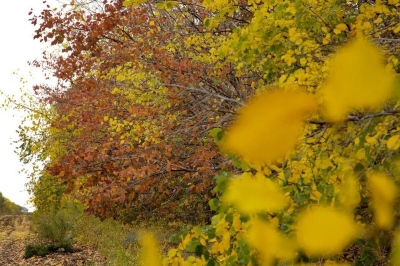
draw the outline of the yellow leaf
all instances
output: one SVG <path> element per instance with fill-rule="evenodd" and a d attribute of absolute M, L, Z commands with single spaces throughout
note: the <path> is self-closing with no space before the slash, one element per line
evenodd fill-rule
<path fill-rule="evenodd" d="M 177 252 L 177 249 L 170 249 L 168 252 L 168 257 L 171 258 L 175 256 Z"/>
<path fill-rule="evenodd" d="M 244 173 L 241 177 L 231 181 L 225 194 L 223 200 L 235 205 L 240 213 L 253 213 L 261 211 L 276 212 L 282 210 L 287 204 L 286 198 L 278 185 L 259 173 L 254 177 L 248 173 Z"/>
<path fill-rule="evenodd" d="M 337 28 L 335 28 L 334 31 L 335 34 L 340 34 L 341 32 L 341 30 Z"/>
<path fill-rule="evenodd" d="M 387 142 L 387 148 L 393 150 L 397 150 L 400 146 L 400 135 L 397 135 L 390 137 Z"/>
<path fill-rule="evenodd" d="M 207 243 L 204 238 L 200 238 L 200 244 L 204 246 L 208 245 L 207 244 Z"/>
<path fill-rule="evenodd" d="M 358 233 L 357 227 L 351 215 L 327 208 L 318 208 L 302 214 L 299 219 L 297 226 L 297 240 L 300 248 L 301 248 L 309 255 L 324 255 L 337 253 L 341 251 L 357 237 Z"/>
<path fill-rule="evenodd" d="M 274 226 L 272 227 L 278 229 L 279 227 L 279 218 L 277 217 L 275 217 L 271 219 L 270 222 L 271 226 Z"/>
<path fill-rule="evenodd" d="M 275 259 L 288 260 L 292 259 L 295 255 L 295 241 L 290 240 L 290 239 L 275 229 L 273 226 L 266 222 L 256 219 L 252 223 L 250 228 L 248 232 L 248 240 L 250 245 L 257 249 L 261 256 L 262 262 L 264 266 L 274 265 Z"/>
<path fill-rule="evenodd" d="M 373 209 L 374 209 L 374 220 L 377 226 L 378 227 L 385 230 L 388 230 L 392 228 L 394 220 L 394 210 L 393 210 L 396 198 L 397 198 L 397 188 L 393 180 L 387 176 L 383 174 L 374 174 L 369 177 L 368 181 L 368 186 L 371 192 Z"/>
<path fill-rule="evenodd" d="M 223 148 L 228 151 L 235 153 L 243 157 L 244 159 L 256 164 L 272 163 L 285 157 L 285 155 L 293 149 L 301 132 L 305 116 L 316 109 L 317 105 L 314 96 L 297 92 L 269 92 L 250 101 L 246 107 L 242 109 L 237 120 L 227 133 L 227 137 L 223 140 Z"/>
<path fill-rule="evenodd" d="M 321 169 L 326 169 L 330 167 L 333 167 L 333 165 L 329 158 L 325 158 L 327 159 L 322 160 L 320 166 Z"/>
<path fill-rule="evenodd" d="M 234 213 L 233 218 L 232 228 L 237 231 L 239 231 L 240 230 L 242 226 L 241 225 L 240 215 L 238 213 Z"/>
<path fill-rule="evenodd" d="M 216 227 L 216 236 L 220 236 L 224 234 L 227 230 L 228 224 L 225 220 L 225 218 L 224 218 L 222 219 L 218 222 L 218 223 Z"/>
<path fill-rule="evenodd" d="M 359 184 L 353 174 L 349 174 L 345 177 L 344 184 L 340 189 L 339 196 L 340 202 L 344 208 L 348 211 L 352 211 L 359 203 L 361 199 L 359 191 Z"/>
<path fill-rule="evenodd" d="M 142 247 L 141 260 L 141 265 L 144 266 L 162 266 L 160 254 L 157 243 L 153 235 L 147 232 L 145 232 L 142 237 L 143 237 L 142 241 L 141 242 Z"/>
<path fill-rule="evenodd" d="M 356 154 L 357 155 L 355 155 L 358 160 L 362 160 L 366 158 L 366 156 L 365 149 L 359 149 Z"/>
<path fill-rule="evenodd" d="M 398 33 L 400 30 L 400 25 L 396 27 L 393 31 L 394 33 Z"/>
<path fill-rule="evenodd" d="M 347 29 L 347 25 L 343 23 L 339 24 L 335 27 L 338 29 L 342 31 L 348 30 Z"/>
<path fill-rule="evenodd" d="M 305 58 L 301 58 L 300 60 L 300 64 L 301 66 L 305 66 L 307 62 L 307 59 Z"/>
<path fill-rule="evenodd" d="M 364 39 L 359 39 L 348 44 L 340 50 L 339 54 L 333 59 L 329 73 L 327 83 L 323 91 L 326 117 L 335 122 L 339 122 L 346 118 L 344 117 L 354 109 L 375 108 L 384 103 L 390 96 L 392 89 L 394 79 L 394 75 L 385 68 L 382 55 L 376 47 L 368 41 Z"/>
<path fill-rule="evenodd" d="M 377 24 L 381 23 L 383 21 L 382 18 L 383 17 L 378 17 L 375 21 L 374 19 L 374 23 Z"/>
<path fill-rule="evenodd" d="M 123 81 L 127 78 L 122 74 L 119 74 L 116 78 L 117 81 Z"/>
<path fill-rule="evenodd" d="M 231 237 L 229 232 L 227 229 L 222 235 L 221 246 L 222 251 L 226 251 L 229 250 L 230 246 L 230 241 Z"/>

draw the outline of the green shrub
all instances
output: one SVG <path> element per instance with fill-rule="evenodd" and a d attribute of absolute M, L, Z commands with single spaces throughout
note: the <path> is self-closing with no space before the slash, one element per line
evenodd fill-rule
<path fill-rule="evenodd" d="M 34 216 L 34 230 L 38 235 L 39 239 L 44 239 L 56 242 L 57 243 L 62 243 L 66 242 L 67 235 L 69 230 L 71 226 L 66 219 L 57 213 L 53 213 L 41 213 Z"/>
<path fill-rule="evenodd" d="M 58 210 L 54 210 L 45 212 L 35 212 L 33 215 L 33 229 L 38 235 L 39 239 L 50 241 L 55 243 L 60 244 L 71 242 L 72 238 L 72 232 L 75 221 L 79 216 L 83 214 L 83 210 L 77 205 L 71 202 L 66 204 Z"/>
<path fill-rule="evenodd" d="M 36 255 L 39 256 L 43 257 L 48 255 L 49 254 L 58 252 L 63 253 L 71 253 L 74 251 L 72 245 L 73 244 L 67 243 L 59 244 L 57 245 L 53 243 L 43 244 L 45 243 L 42 243 L 38 244 L 30 244 L 26 245 L 25 250 L 25 252 L 23 258 L 27 259 Z"/>
<path fill-rule="evenodd" d="M 29 244 L 25 246 L 25 252 L 23 258 L 25 258 L 26 259 L 31 257 L 35 255 L 36 253 L 37 255 L 37 252 L 35 248 L 32 244 Z"/>

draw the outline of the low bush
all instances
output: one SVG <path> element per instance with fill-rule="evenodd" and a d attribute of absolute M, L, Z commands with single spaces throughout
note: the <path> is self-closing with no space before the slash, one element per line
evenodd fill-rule
<path fill-rule="evenodd" d="M 39 244 L 30 244 L 26 245 L 25 250 L 25 252 L 23 258 L 26 259 L 30 258 L 34 256 L 39 256 L 43 257 L 48 255 L 52 253 L 58 253 L 56 252 L 63 253 L 70 253 L 74 252 L 72 245 L 72 244 L 68 243 L 58 244 L 51 243 L 45 244 L 46 243 L 41 243 Z"/>
<path fill-rule="evenodd" d="M 71 242 L 72 238 L 72 232 L 74 223 L 78 216 L 83 214 L 83 212 L 79 205 L 70 202 L 63 205 L 60 209 L 56 210 L 37 212 L 33 213 L 33 228 L 34 232 L 38 234 L 39 239 L 53 242 L 58 244 L 62 244 Z"/>

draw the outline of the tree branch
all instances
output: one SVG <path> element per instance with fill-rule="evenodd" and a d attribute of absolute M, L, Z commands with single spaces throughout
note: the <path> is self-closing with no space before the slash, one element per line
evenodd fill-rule
<path fill-rule="evenodd" d="M 400 109 L 396 109 L 394 110 L 390 110 L 384 111 L 377 113 L 368 114 L 364 115 L 348 115 L 348 118 L 343 120 L 342 122 L 359 121 L 372 118 L 384 116 L 394 116 L 399 114 L 400 113 Z M 324 125 L 329 124 L 333 124 L 333 122 L 327 121 L 310 120 L 306 122 L 310 124 Z"/>

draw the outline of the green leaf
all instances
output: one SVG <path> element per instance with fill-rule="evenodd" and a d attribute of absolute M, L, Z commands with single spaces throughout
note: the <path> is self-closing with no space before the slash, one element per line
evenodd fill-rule
<path fill-rule="evenodd" d="M 324 195 L 322 195 L 319 201 L 320 205 L 326 205 L 331 203 L 332 202 L 332 198 L 330 197 L 328 197 Z"/>
<path fill-rule="evenodd" d="M 197 246 L 200 245 L 201 245 L 199 239 L 197 238 L 192 238 L 187 245 L 187 250 L 191 252 L 194 252 Z"/>
<path fill-rule="evenodd" d="M 209 238 L 207 239 L 214 239 L 216 236 L 216 229 L 213 227 L 205 227 L 207 228 L 201 230 L 205 233 L 204 234 Z"/>
<path fill-rule="evenodd" d="M 217 266 L 217 262 L 216 264 L 215 260 L 211 259 L 213 260 L 210 260 L 207 264 L 207 266 Z"/>
<path fill-rule="evenodd" d="M 209 134 L 211 136 L 216 140 L 220 140 L 222 137 L 222 132 L 221 128 L 215 128 L 211 130 Z"/>
<path fill-rule="evenodd" d="M 208 18 L 207 17 L 204 21 L 204 26 L 207 28 L 209 28 L 210 24 L 210 19 Z"/>
<path fill-rule="evenodd" d="M 227 222 L 231 222 L 232 224 L 233 220 L 233 213 L 227 213 L 225 217 L 225 219 Z"/>
<path fill-rule="evenodd" d="M 334 186 L 333 185 L 329 185 L 326 189 L 326 194 L 331 197 L 334 195 Z"/>
<path fill-rule="evenodd" d="M 322 183 L 320 183 L 319 185 L 318 183 L 317 190 L 318 191 L 322 194 L 324 194 L 325 190 L 325 185 Z"/>
<path fill-rule="evenodd" d="M 290 231 L 290 226 L 288 224 L 284 223 L 281 225 L 281 229 L 283 233 L 288 234 Z"/>
<path fill-rule="evenodd" d="M 178 4 L 178 1 L 168 1 L 165 3 L 166 9 L 170 10 L 168 9 L 170 9 L 174 6 Z"/>
<path fill-rule="evenodd" d="M 295 198 L 295 202 L 299 205 L 303 205 L 306 200 L 307 200 L 307 196 L 303 193 L 298 193 Z"/>
<path fill-rule="evenodd" d="M 179 234 L 173 234 L 175 235 L 171 235 L 169 239 L 169 242 L 174 243 L 179 243 L 180 239 Z"/>
<path fill-rule="evenodd" d="M 159 9 L 165 9 L 165 2 L 160 2 L 156 4 L 155 7 Z"/>
<path fill-rule="evenodd" d="M 204 255 L 204 257 L 207 261 L 209 258 L 209 253 L 207 249 L 205 249 L 207 248 L 201 245 L 198 245 L 195 249 L 195 255 L 198 257 L 202 257 L 200 256 Z"/>
<path fill-rule="evenodd" d="M 189 230 L 187 229 L 182 229 L 180 232 L 180 233 L 184 238 L 189 232 Z"/>
<path fill-rule="evenodd" d="M 210 209 L 214 211 L 218 211 L 219 206 L 219 202 L 218 199 L 211 199 L 208 203 L 210 207 Z"/>

